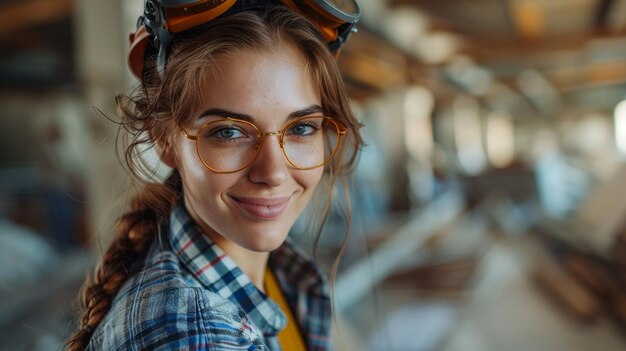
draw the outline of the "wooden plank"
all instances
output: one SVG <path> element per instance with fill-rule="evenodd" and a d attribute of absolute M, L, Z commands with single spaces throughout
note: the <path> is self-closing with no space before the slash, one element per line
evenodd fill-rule
<path fill-rule="evenodd" d="M 393 273 L 395 268 L 407 257 L 414 254 L 427 240 L 461 214 L 464 204 L 460 194 L 453 192 L 448 192 L 436 199 L 420 212 L 416 214 L 402 227 L 397 231 L 393 233 L 369 255 L 354 263 L 343 273 L 338 278 L 335 286 L 336 302 L 338 308 L 345 310 L 349 309 L 374 287 Z"/>

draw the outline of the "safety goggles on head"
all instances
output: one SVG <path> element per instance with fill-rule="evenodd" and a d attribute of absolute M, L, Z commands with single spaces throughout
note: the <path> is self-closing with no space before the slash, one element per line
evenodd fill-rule
<path fill-rule="evenodd" d="M 134 75 L 139 79 L 142 75 L 145 55 L 149 39 L 158 48 L 157 67 L 160 72 L 164 68 L 170 43 L 174 35 L 209 22 L 215 18 L 249 10 L 261 9 L 269 4 L 282 4 L 302 14 L 317 27 L 327 43 L 331 52 L 335 52 L 341 47 L 353 30 L 360 15 L 360 8 L 355 0 L 144 0 L 144 13 L 139 18 L 136 32 L 130 35 L 129 67 Z"/>

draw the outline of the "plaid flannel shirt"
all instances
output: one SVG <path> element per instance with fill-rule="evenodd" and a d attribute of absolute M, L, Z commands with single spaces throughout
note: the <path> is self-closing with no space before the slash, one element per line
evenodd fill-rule
<path fill-rule="evenodd" d="M 168 228 L 161 230 L 141 266 L 122 287 L 114 299 L 110 310 L 94 332 L 87 350 L 280 350 L 276 335 L 285 325 L 287 319 L 277 304 L 256 288 L 230 257 L 201 232 L 182 204 L 172 210 Z M 331 309 L 326 285 L 314 264 L 307 260 L 291 243 L 287 242 L 270 254 L 269 265 L 296 317 L 308 350 L 330 350 Z"/>

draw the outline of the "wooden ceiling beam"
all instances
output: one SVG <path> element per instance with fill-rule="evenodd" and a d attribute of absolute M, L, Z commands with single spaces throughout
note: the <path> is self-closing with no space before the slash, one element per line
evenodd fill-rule
<path fill-rule="evenodd" d="M 608 62 L 602 62 L 583 65 L 577 67 L 563 68 L 556 68 L 544 71 L 543 74 L 551 83 L 557 91 L 564 92 L 583 89 L 590 89 L 595 87 L 622 84 L 626 84 L 626 62 L 622 61 L 612 61 Z"/>
<path fill-rule="evenodd" d="M 5 37 L 9 35 L 14 35 L 18 32 L 38 25 L 51 22 L 68 17 L 73 12 L 74 0 L 29 0 L 23 2 L 2 6 L 0 8 L 0 36 Z"/>
<path fill-rule="evenodd" d="M 545 61 L 545 58 L 566 53 L 574 55 L 584 55 L 599 50 L 593 48 L 602 46 L 603 56 L 610 55 L 612 46 L 620 50 L 615 50 L 615 55 L 621 55 L 622 49 L 626 43 L 626 33 L 611 33 L 607 34 L 589 33 L 548 37 L 539 40 L 496 40 L 488 38 L 465 38 L 459 51 L 473 58 L 477 62 L 486 64 L 499 61 L 505 62 L 520 61 L 531 63 Z"/>
<path fill-rule="evenodd" d="M 390 7 L 401 6 L 417 6 L 424 3 L 424 0 L 389 0 L 387 1 Z"/>

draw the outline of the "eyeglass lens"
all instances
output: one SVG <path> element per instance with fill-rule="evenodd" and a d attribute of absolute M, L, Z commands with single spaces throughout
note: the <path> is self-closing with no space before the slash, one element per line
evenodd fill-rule
<path fill-rule="evenodd" d="M 198 134 L 197 145 L 198 153 L 203 163 L 209 168 L 218 172 L 232 172 L 240 170 L 248 166 L 257 158 L 263 143 L 263 137 L 272 137 L 268 134 L 262 134 L 253 124 L 243 121 L 226 119 L 207 123 Z M 314 116 L 296 120 L 286 126 L 282 133 L 276 135 L 281 139 L 284 154 L 291 165 L 300 169 L 309 169 L 318 167 L 329 161 L 338 147 L 340 130 L 338 124 L 330 117 Z"/>

